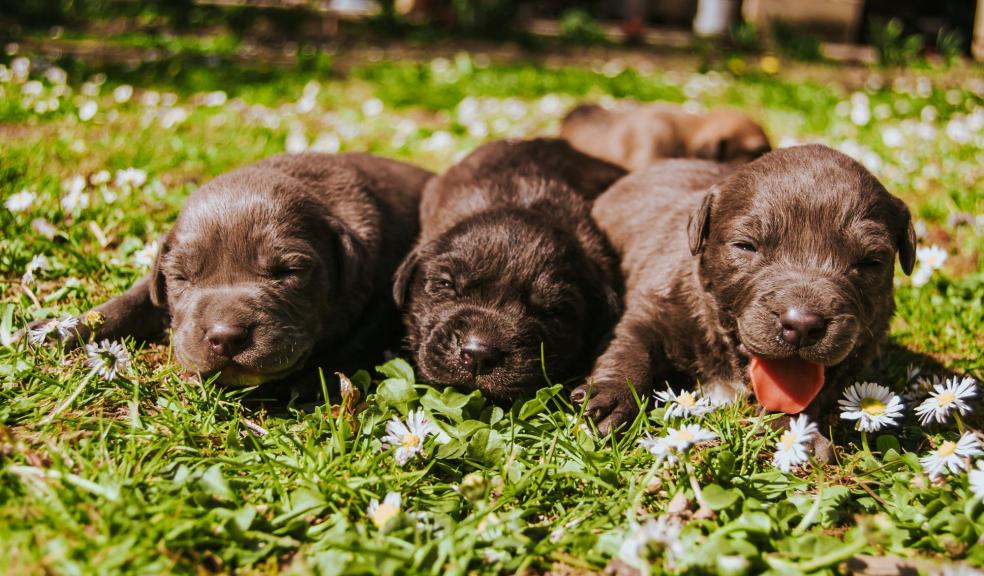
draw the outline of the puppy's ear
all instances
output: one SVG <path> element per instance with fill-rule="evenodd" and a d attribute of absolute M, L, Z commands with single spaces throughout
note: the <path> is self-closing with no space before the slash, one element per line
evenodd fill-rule
<path fill-rule="evenodd" d="M 893 198 L 896 209 L 899 213 L 898 226 L 896 233 L 896 238 L 899 260 L 903 270 L 906 275 L 910 275 L 914 268 L 916 260 L 916 236 L 910 212 L 904 202 L 897 198 Z"/>
<path fill-rule="evenodd" d="M 373 267 L 371 251 L 361 236 L 357 234 L 355 230 L 340 219 L 330 215 L 326 220 L 332 233 L 334 245 L 334 258 L 337 276 L 342 290 L 345 294 L 357 294 L 372 281 Z"/>
<path fill-rule="evenodd" d="M 394 275 L 393 284 L 393 298 L 397 306 L 402 308 L 407 300 L 409 287 L 411 281 L 416 271 L 420 258 L 420 248 L 415 248 L 403 260 Z"/>
<path fill-rule="evenodd" d="M 716 194 L 716 190 L 712 188 L 704 197 L 700 206 L 695 212 L 690 215 L 688 226 L 688 233 L 689 247 L 692 255 L 698 255 L 703 251 L 704 245 L 709 233 L 710 227 L 710 217 L 711 211 Z"/>
<path fill-rule="evenodd" d="M 166 279 L 162 267 L 164 258 L 171 248 L 172 236 L 172 232 L 170 231 L 161 236 L 159 248 L 150 273 L 149 290 L 150 301 L 155 307 L 162 308 L 167 308 L 167 300 Z"/>

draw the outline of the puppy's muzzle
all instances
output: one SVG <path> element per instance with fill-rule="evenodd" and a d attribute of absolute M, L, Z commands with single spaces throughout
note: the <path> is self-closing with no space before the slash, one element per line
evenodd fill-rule
<path fill-rule="evenodd" d="M 804 306 L 795 306 L 787 309 L 779 315 L 780 330 L 779 335 L 784 342 L 797 349 L 808 347 L 818 342 L 825 336 L 829 320 L 823 316 Z"/>
<path fill-rule="evenodd" d="M 461 339 L 459 357 L 463 367 L 474 375 L 483 375 L 491 373 L 501 362 L 505 355 L 504 351 L 491 344 L 491 339 L 474 332 L 466 335 Z"/>
<path fill-rule="evenodd" d="M 243 351 L 249 346 L 251 331 L 249 327 L 233 322 L 217 322 L 205 331 L 205 339 L 212 354 L 226 358 L 231 358 Z"/>

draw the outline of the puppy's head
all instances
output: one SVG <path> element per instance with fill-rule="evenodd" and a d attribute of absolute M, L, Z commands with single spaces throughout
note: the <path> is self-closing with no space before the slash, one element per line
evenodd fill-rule
<path fill-rule="evenodd" d="M 273 169 L 248 168 L 215 178 L 200 189 L 188 200 L 173 229 L 166 235 L 153 270 L 152 301 L 170 310 L 174 353 L 183 367 L 207 376 L 220 372 L 218 383 L 236 386 L 253 385 L 279 379 L 299 368 L 328 329 L 325 320 L 331 317 L 362 258 L 354 235 L 296 180 Z"/>
<path fill-rule="evenodd" d="M 771 147 L 767 136 L 761 126 L 741 112 L 725 108 L 718 108 L 703 115 L 693 132 L 689 133 L 686 138 L 687 157 L 705 159 L 720 162 L 733 162 L 742 163 L 751 161 L 770 151 Z"/>
<path fill-rule="evenodd" d="M 701 282 L 714 299 L 724 323 L 734 330 L 750 362 L 749 376 L 759 403 L 771 410 L 795 413 L 805 408 L 824 384 L 826 371 L 871 348 L 885 332 L 894 307 L 892 283 L 896 253 L 907 275 L 914 265 L 915 239 L 906 204 L 892 195 L 862 165 L 829 148 L 813 145 L 778 150 L 740 169 L 705 196 L 702 206 L 691 218 L 689 234 L 691 251 L 700 257 Z"/>
<path fill-rule="evenodd" d="M 552 227 L 528 212 L 505 209 L 484 213 L 463 221 L 437 238 L 413 251 L 397 272 L 393 296 L 405 310 L 409 347 L 414 351 L 418 367 L 424 378 L 433 383 L 479 389 L 492 398 L 508 399 L 542 384 L 541 348 L 549 371 L 560 378 L 585 365 L 598 337 L 614 319 L 619 302 L 611 280 L 597 261 L 589 257 L 571 233 Z"/>

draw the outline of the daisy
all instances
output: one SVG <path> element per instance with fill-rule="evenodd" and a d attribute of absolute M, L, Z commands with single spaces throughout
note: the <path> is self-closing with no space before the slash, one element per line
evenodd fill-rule
<path fill-rule="evenodd" d="M 964 433 L 956 442 L 948 440 L 942 443 L 930 454 L 919 459 L 927 475 L 934 480 L 950 473 L 958 473 L 966 468 L 966 459 L 983 453 L 979 442 L 973 433 Z"/>
<path fill-rule="evenodd" d="M 78 118 L 84 122 L 92 119 L 98 111 L 98 106 L 96 102 L 91 100 L 88 100 L 81 105 L 78 110 Z"/>
<path fill-rule="evenodd" d="M 961 416 L 970 411 L 970 406 L 963 400 L 975 397 L 977 393 L 976 381 L 970 377 L 959 380 L 956 376 L 950 379 L 934 378 L 931 384 L 934 391 L 915 410 L 922 424 L 927 424 L 933 420 L 939 423 L 946 423 L 949 413 L 955 408 Z M 928 388 L 928 383 L 924 385 Z"/>
<path fill-rule="evenodd" d="M 644 437 L 640 438 L 638 442 L 653 455 L 654 455 L 659 463 L 665 460 L 671 465 L 675 463 L 677 459 L 673 452 L 673 448 L 669 443 L 667 437 L 655 437 L 648 433 Z"/>
<path fill-rule="evenodd" d="M 36 346 L 39 346 L 45 342 L 50 334 L 58 328 L 58 320 L 52 320 L 28 331 L 28 339 L 30 343 Z"/>
<path fill-rule="evenodd" d="M 975 496 L 980 499 L 984 500 L 984 460 L 979 460 L 976 465 L 976 468 L 971 470 L 968 475 L 970 486 Z"/>
<path fill-rule="evenodd" d="M 678 429 L 668 428 L 666 439 L 670 446 L 681 452 L 687 451 L 690 447 L 694 445 L 711 441 L 717 438 L 716 434 L 704 429 L 696 424 L 687 424 Z"/>
<path fill-rule="evenodd" d="M 402 501 L 401 495 L 397 492 L 388 492 L 381 504 L 377 499 L 372 499 L 369 505 L 367 513 L 369 518 L 377 528 L 382 528 L 388 521 L 396 516 L 400 513 Z"/>
<path fill-rule="evenodd" d="M 664 414 L 664 419 L 677 418 L 681 418 L 693 415 L 698 416 L 702 416 L 714 410 L 708 398 L 700 396 L 698 392 L 684 391 L 678 395 L 669 386 L 666 391 L 657 393 L 656 395 L 657 401 L 667 403 L 666 410 Z"/>
<path fill-rule="evenodd" d="M 946 250 L 935 244 L 929 247 L 917 247 L 917 263 L 921 266 L 931 271 L 937 270 L 943 267 L 948 257 Z"/>
<path fill-rule="evenodd" d="M 32 191 L 24 189 L 12 195 L 5 200 L 4 205 L 8 210 L 15 213 L 24 212 L 30 209 L 37 196 Z"/>
<path fill-rule="evenodd" d="M 133 189 L 140 188 L 147 180 L 147 175 L 146 171 L 131 167 L 123 170 L 117 170 L 115 177 L 115 183 L 117 187 L 124 189 Z"/>
<path fill-rule="evenodd" d="M 79 323 L 79 318 L 72 316 L 65 316 L 56 322 L 55 328 L 59 334 L 60 338 L 64 339 L 70 336 Z"/>
<path fill-rule="evenodd" d="M 27 266 L 21 280 L 22 284 L 26 285 L 34 282 L 35 278 L 35 272 L 47 269 L 49 265 L 48 259 L 42 254 L 37 254 L 32 257 L 32 259 Z"/>
<path fill-rule="evenodd" d="M 103 340 L 98 344 L 94 342 L 86 345 L 86 352 L 89 365 L 93 371 L 107 381 L 113 381 L 118 374 L 128 371 L 131 361 L 131 357 L 123 345 L 116 341 Z"/>
<path fill-rule="evenodd" d="M 896 420 L 902 416 L 903 406 L 901 400 L 897 395 L 893 395 L 889 389 L 875 383 L 865 382 L 854 384 L 845 391 L 844 396 L 838 403 L 841 409 L 841 418 L 847 420 L 857 420 L 856 429 L 862 431 L 878 431 L 884 427 L 897 424 Z"/>
<path fill-rule="evenodd" d="M 643 574 L 648 574 L 650 569 L 651 549 L 661 550 L 670 564 L 684 551 L 679 536 L 683 526 L 679 520 L 670 516 L 661 516 L 654 519 L 648 519 L 643 525 L 630 520 L 628 535 L 620 546 L 618 556 L 624 562 L 641 570 Z"/>
<path fill-rule="evenodd" d="M 159 246 L 156 240 L 147 244 L 142 248 L 134 253 L 133 258 L 136 265 L 143 268 L 148 268 L 152 266 L 158 252 Z"/>
<path fill-rule="evenodd" d="M 386 428 L 387 435 L 381 439 L 384 443 L 396 448 L 395 457 L 398 464 L 402 466 L 414 456 L 421 453 L 428 434 L 440 434 L 440 430 L 436 425 L 428 420 L 423 410 L 419 409 L 408 414 L 406 422 L 402 422 L 395 416 L 387 423 Z"/>
<path fill-rule="evenodd" d="M 95 186 L 101 186 L 110 182 L 111 176 L 109 171 L 104 169 L 97 172 L 91 175 L 89 179 L 90 183 Z"/>
<path fill-rule="evenodd" d="M 818 431 L 817 425 L 809 421 L 806 415 L 802 414 L 790 421 L 789 429 L 783 432 L 776 444 L 776 449 L 773 459 L 774 466 L 784 472 L 789 472 L 795 466 L 802 464 L 808 460 L 808 455 L 806 451 L 806 447 Z"/>

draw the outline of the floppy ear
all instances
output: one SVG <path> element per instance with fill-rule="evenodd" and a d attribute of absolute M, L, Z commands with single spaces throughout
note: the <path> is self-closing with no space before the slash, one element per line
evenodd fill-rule
<path fill-rule="evenodd" d="M 910 212 L 904 202 L 897 198 L 894 198 L 895 204 L 901 215 L 899 227 L 896 240 L 899 260 L 903 270 L 906 275 L 910 275 L 914 269 L 916 258 L 916 236 Z"/>
<path fill-rule="evenodd" d="M 150 273 L 149 286 L 149 295 L 151 303 L 156 307 L 161 308 L 167 308 L 166 281 L 162 268 L 164 257 L 170 249 L 171 245 L 172 232 L 170 231 L 161 236 L 159 248 L 153 265 Z"/>
<path fill-rule="evenodd" d="M 397 306 L 402 308 L 407 300 L 409 285 L 416 271 L 420 258 L 420 252 L 419 248 L 414 248 L 403 260 L 394 275 L 393 282 L 393 298 Z"/>
<path fill-rule="evenodd" d="M 710 214 L 716 193 L 713 189 L 705 195 L 699 208 L 690 216 L 688 224 L 688 233 L 689 247 L 692 255 L 698 255 L 703 251 L 704 245 L 709 233 L 710 225 Z"/>
<path fill-rule="evenodd" d="M 333 236 L 335 265 L 340 284 L 344 289 L 344 294 L 356 294 L 372 280 L 374 266 L 371 252 L 365 241 L 349 226 L 340 219 L 329 215 L 327 222 Z"/>

